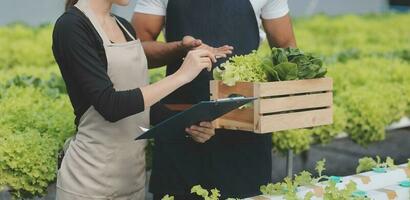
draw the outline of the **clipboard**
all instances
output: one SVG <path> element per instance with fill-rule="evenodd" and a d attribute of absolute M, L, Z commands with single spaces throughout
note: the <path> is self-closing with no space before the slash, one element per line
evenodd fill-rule
<path fill-rule="evenodd" d="M 230 98 L 208 101 L 203 101 L 199 103 L 194 105 L 190 108 L 175 115 L 160 123 L 156 126 L 148 130 L 134 140 L 149 139 L 153 138 L 163 140 L 172 140 L 185 139 L 185 128 L 198 124 L 204 121 L 212 121 L 237 108 L 253 101 L 258 98 L 248 97 L 234 97 Z"/>

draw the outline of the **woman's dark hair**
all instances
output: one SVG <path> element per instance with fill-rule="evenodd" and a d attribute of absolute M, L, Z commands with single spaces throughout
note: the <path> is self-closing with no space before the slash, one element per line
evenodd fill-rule
<path fill-rule="evenodd" d="M 71 7 L 75 5 L 78 1 L 79 0 L 66 0 L 65 6 L 65 10 L 67 10 Z"/>

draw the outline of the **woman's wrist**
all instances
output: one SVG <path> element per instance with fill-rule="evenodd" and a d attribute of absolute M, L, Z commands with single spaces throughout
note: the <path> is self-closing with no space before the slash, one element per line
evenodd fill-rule
<path fill-rule="evenodd" d="M 177 83 L 178 87 L 179 87 L 188 83 L 189 82 L 185 76 L 178 71 L 173 74 L 169 76 L 172 82 L 173 82 Z"/>

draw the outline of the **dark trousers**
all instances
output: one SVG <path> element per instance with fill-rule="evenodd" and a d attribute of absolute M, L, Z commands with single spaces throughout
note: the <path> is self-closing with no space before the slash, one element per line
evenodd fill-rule
<path fill-rule="evenodd" d="M 190 194 L 190 189 L 195 185 L 200 185 L 205 188 L 211 189 L 215 188 L 221 191 L 221 199 L 232 198 L 242 198 L 259 195 L 260 193 L 259 187 L 270 182 L 272 166 L 271 153 L 272 143 L 270 134 L 264 135 L 254 135 L 251 133 L 219 133 L 206 144 L 179 145 L 167 144 L 156 144 L 154 154 L 154 164 L 151 176 L 150 188 L 150 192 L 154 193 L 160 199 L 167 194 L 171 195 L 176 194 L 179 199 L 194 199 Z"/>

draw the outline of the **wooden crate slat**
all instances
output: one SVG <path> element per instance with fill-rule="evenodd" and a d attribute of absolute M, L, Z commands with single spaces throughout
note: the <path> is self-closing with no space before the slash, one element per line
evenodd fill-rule
<path fill-rule="evenodd" d="M 238 82 L 234 87 L 228 86 L 222 83 L 222 81 L 216 81 L 214 80 L 210 82 L 211 94 L 211 99 L 217 99 L 226 98 L 230 95 L 233 94 L 238 94 L 242 95 L 246 97 L 252 97 L 254 96 L 253 91 L 253 83 L 247 82 Z"/>
<path fill-rule="evenodd" d="M 303 109 L 317 108 L 324 107 L 328 107 L 332 106 L 333 98 L 333 92 L 327 92 L 325 93 L 320 93 L 307 95 L 293 96 L 283 97 L 264 99 L 259 99 L 259 110 L 260 108 L 259 114 L 287 111 Z"/>
<path fill-rule="evenodd" d="M 319 79 L 300 80 L 290 81 L 273 82 L 263 83 L 257 83 L 259 88 L 259 93 L 260 97 L 276 96 L 283 95 L 287 95 L 305 93 L 314 92 L 329 91 L 333 90 L 332 78 L 321 78 Z"/>
<path fill-rule="evenodd" d="M 224 115 L 223 116 L 224 120 L 225 119 L 235 120 L 247 123 L 253 123 L 253 115 L 252 117 L 253 110 L 252 108 L 249 108 L 245 109 L 237 109 L 230 112 Z"/>
<path fill-rule="evenodd" d="M 228 119 L 224 118 L 220 118 L 219 120 L 218 118 L 218 123 L 219 127 L 217 128 L 222 128 L 226 129 L 235 130 L 252 131 L 252 132 L 254 131 L 253 127 L 254 129 L 253 123 L 250 123 L 233 120 Z"/>
<path fill-rule="evenodd" d="M 313 127 L 318 126 L 330 124 L 333 122 L 333 115 L 332 108 L 325 109 L 307 111 L 272 115 L 260 116 L 259 121 L 255 125 L 257 126 L 255 130 L 260 133 L 276 132 L 277 131 L 293 129 Z"/>
<path fill-rule="evenodd" d="M 219 98 L 219 81 L 211 80 L 210 83 L 210 98 L 211 100 L 215 100 Z"/>
<path fill-rule="evenodd" d="M 253 131 L 253 117 L 252 113 L 254 112 L 252 108 L 247 108 L 245 109 L 237 109 L 226 114 L 217 120 L 218 128 L 234 129 L 235 130 L 239 129 L 242 130 L 246 130 Z"/>

